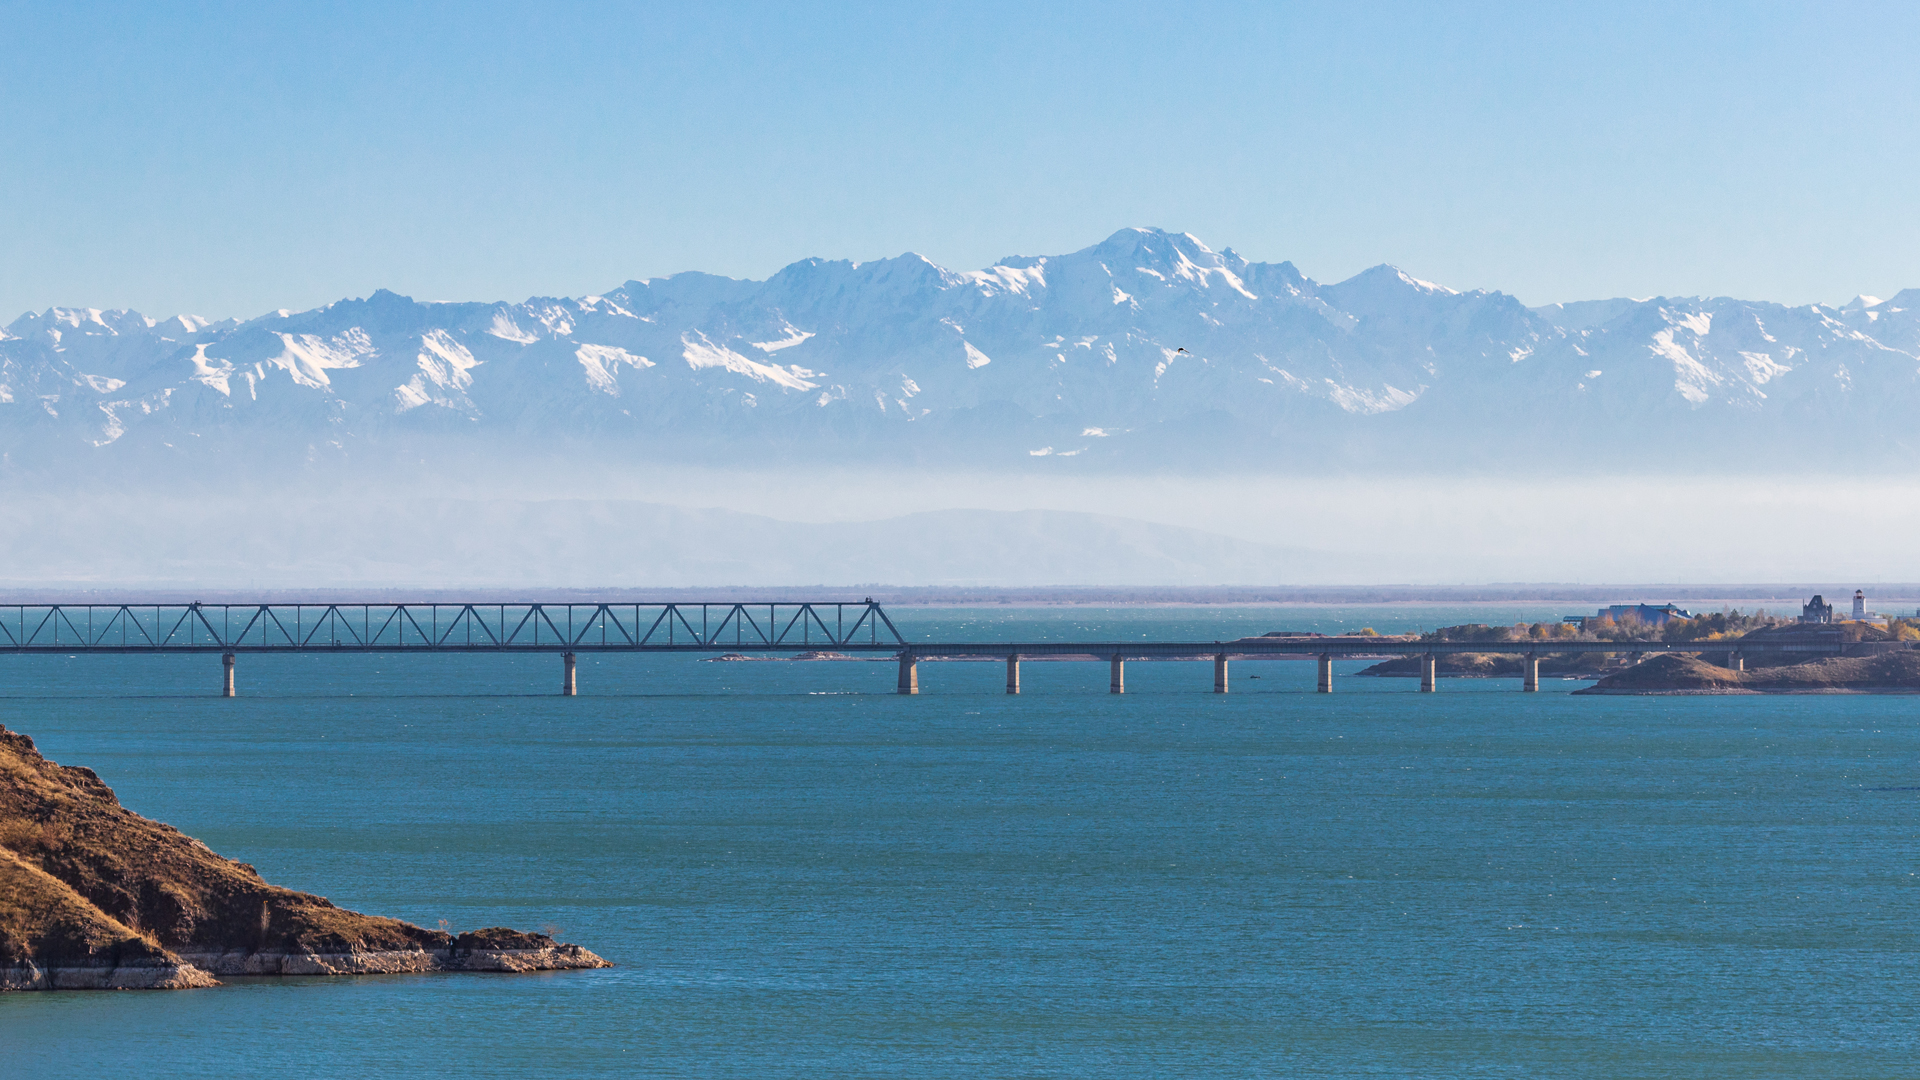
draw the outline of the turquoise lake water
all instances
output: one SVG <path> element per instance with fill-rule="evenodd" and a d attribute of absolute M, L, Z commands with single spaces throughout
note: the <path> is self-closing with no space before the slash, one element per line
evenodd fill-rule
<path fill-rule="evenodd" d="M 920 697 L 895 696 L 892 663 L 700 663 L 684 657 L 581 656 L 581 697 L 560 699 L 557 657 L 241 656 L 238 700 L 217 699 L 218 657 L 0 657 L 0 723 L 32 735 L 50 759 L 93 767 L 131 809 L 174 825 L 281 884 L 429 926 L 551 928 L 619 965 L 596 972 L 237 981 L 199 992 L 0 996 L 0 1076 L 1371 1077 L 1914 1077 L 1920 1070 L 1920 697 L 1572 698 L 1565 680 L 1522 695 L 1517 680 L 1448 680 L 1427 696 L 1411 680 L 1338 677 L 1335 695 L 1314 695 L 1311 662 L 1235 662 L 1232 694 L 1212 695 L 1210 663 L 1131 663 L 1126 696 L 1107 695 L 1104 663 L 1028 663 L 1021 697 L 1007 697 L 999 663 L 923 664 Z M 1572 614 L 1550 606 L 891 610 L 910 638 L 1173 637 L 1215 640 L 1273 629 L 1400 628 Z"/>

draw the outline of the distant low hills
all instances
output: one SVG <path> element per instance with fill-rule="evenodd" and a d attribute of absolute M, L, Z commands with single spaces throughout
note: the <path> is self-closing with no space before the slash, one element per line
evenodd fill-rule
<path fill-rule="evenodd" d="M 12 500 L 15 513 L 0 519 L 0 587 L 57 581 L 68 587 L 129 582 L 280 586 L 431 582 L 469 586 L 714 585 L 794 586 L 883 582 L 932 586 L 1157 584 L 1206 585 L 1366 577 L 1367 564 L 1360 558 L 1245 541 L 1199 530 L 1091 514 L 1054 511 L 938 510 L 867 522 L 806 523 L 717 509 L 695 509 L 621 500 L 244 500 L 201 501 L 176 511 L 161 501 L 77 503 L 70 499 L 38 496 Z"/>

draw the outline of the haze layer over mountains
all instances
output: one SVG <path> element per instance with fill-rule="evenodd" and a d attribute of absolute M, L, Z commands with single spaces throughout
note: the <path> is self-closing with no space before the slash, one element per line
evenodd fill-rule
<path fill-rule="evenodd" d="M 587 497 L 745 508 L 841 522 L 977 505 L 983 477 L 1027 494 L 993 509 L 1103 510 L 1113 520 L 1059 516 L 1052 535 L 1034 519 L 923 517 L 924 537 L 897 526 L 896 545 L 947 544 L 970 534 L 1018 567 L 1021 536 L 1047 549 L 1020 572 L 1067 584 L 1080 549 L 1088 583 L 1262 581 L 1262 558 L 1277 560 L 1269 580 L 1413 580 L 1432 569 L 1394 575 L 1391 543 L 1363 565 L 1280 548 L 1353 552 L 1351 539 L 1316 532 L 1292 482 L 1332 474 L 1367 479 L 1475 475 L 1549 486 L 1560 477 L 1842 473 L 1902 479 L 1916 464 L 1910 418 L 1920 412 L 1920 289 L 1832 308 L 1718 298 L 1609 299 L 1530 309 L 1501 292 L 1458 292 L 1383 265 L 1334 285 L 1161 230 L 1127 229 L 1072 255 L 1008 258 L 982 271 L 952 272 L 915 255 L 864 263 L 804 260 L 759 283 L 692 273 L 624 284 L 600 296 L 507 303 L 431 303 L 388 293 L 240 322 L 63 308 L 17 318 L 0 335 L 0 484 L 54 525 L 62 578 L 86 578 L 88 533 L 119 526 L 115 500 L 134 492 L 180 556 L 164 563 L 198 581 L 224 565 L 330 568 L 382 519 L 408 540 L 499 524 L 499 508 L 461 517 L 450 505 Z M 219 498 L 272 511 L 292 534 L 334 536 L 321 563 L 257 558 L 274 543 L 260 537 L 221 555 L 243 529 L 168 526 L 166 508 Z M 1164 500 L 1158 508 L 1112 504 L 1125 478 L 1154 476 L 1268 503 L 1213 516 Z M 536 580 L 542 531 L 522 522 L 505 548 L 455 561 L 434 580 Z M 1236 534 L 1238 546 L 1190 529 L 1192 553 L 1162 529 L 1133 564 L 1113 553 L 1146 535 L 1122 519 L 1133 515 Z M 755 525 L 752 544 L 696 565 L 754 566 L 751 551 L 848 550 L 821 537 L 780 539 Z M 740 476 L 811 475 L 785 490 L 789 500 L 747 505 L 724 494 Z M 794 498 L 855 489 L 866 506 L 796 513 Z M 645 563 L 675 573 L 627 580 L 686 583 L 685 559 L 655 545 Z M 295 498 L 356 506 L 352 529 L 325 508 L 287 516 Z M 367 580 L 406 580 L 392 558 L 366 552 Z M 859 567 L 824 557 L 816 580 L 844 580 Z M 1056 497 L 1080 481 L 1102 485 L 1099 499 Z M 760 558 L 789 582 L 810 563 Z M 118 561 L 112 580 L 168 570 Z M 983 582 L 990 568 L 923 579 Z M 960 473 L 975 478 L 946 496 L 936 489 Z M 1747 563 L 1726 570 L 1752 579 L 1768 568 Z"/>

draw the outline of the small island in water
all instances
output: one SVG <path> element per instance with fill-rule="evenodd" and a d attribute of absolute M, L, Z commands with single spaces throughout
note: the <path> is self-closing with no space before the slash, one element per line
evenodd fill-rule
<path fill-rule="evenodd" d="M 27 736 L 0 727 L 0 990 L 175 989 L 218 985 L 217 975 L 344 975 L 455 971 L 515 972 L 612 966 L 585 948 L 499 927 L 453 934 L 338 908 L 324 898 L 270 885 L 251 866 L 221 857 L 190 836 L 122 808 L 111 789 L 90 770 L 46 761 Z"/>

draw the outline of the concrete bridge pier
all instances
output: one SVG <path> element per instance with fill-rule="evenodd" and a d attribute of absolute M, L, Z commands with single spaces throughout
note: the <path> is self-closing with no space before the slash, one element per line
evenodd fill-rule
<path fill-rule="evenodd" d="M 897 693 L 904 695 L 918 695 L 917 667 L 917 659 L 911 652 L 900 653 Z"/>
<path fill-rule="evenodd" d="M 1110 660 L 1110 694 L 1123 694 L 1125 690 L 1125 667 L 1123 657 L 1119 654 L 1113 654 Z"/>
<path fill-rule="evenodd" d="M 1728 667 L 1737 672 L 1744 672 L 1744 655 L 1739 652 L 1734 652 L 1729 655 L 1729 660 Z"/>
<path fill-rule="evenodd" d="M 1006 694 L 1017 695 L 1021 692 L 1020 687 L 1020 658 L 1018 654 L 1010 654 L 1006 662 Z"/>
<path fill-rule="evenodd" d="M 1539 692 L 1539 659 L 1537 654 L 1528 653 L 1523 659 L 1523 692 Z"/>
<path fill-rule="evenodd" d="M 563 696 L 576 696 L 576 657 L 574 653 L 566 652 L 563 658 L 564 664 L 563 687 L 561 692 Z"/>
<path fill-rule="evenodd" d="M 1317 676 L 1316 691 L 1320 693 L 1333 693 L 1333 678 L 1332 657 L 1331 653 L 1321 653 L 1317 658 Z"/>
<path fill-rule="evenodd" d="M 1213 692 L 1220 694 L 1228 694 L 1228 659 L 1226 654 L 1222 653 L 1215 656 L 1214 661 L 1214 685 Z"/>
<path fill-rule="evenodd" d="M 235 689 L 235 669 L 236 657 L 234 653 L 228 652 L 223 654 L 222 659 L 224 674 L 222 696 L 229 698 L 236 696 Z"/>
<path fill-rule="evenodd" d="M 1437 692 L 1437 668 L 1435 655 L 1431 653 L 1422 654 L 1420 662 L 1420 692 Z"/>

